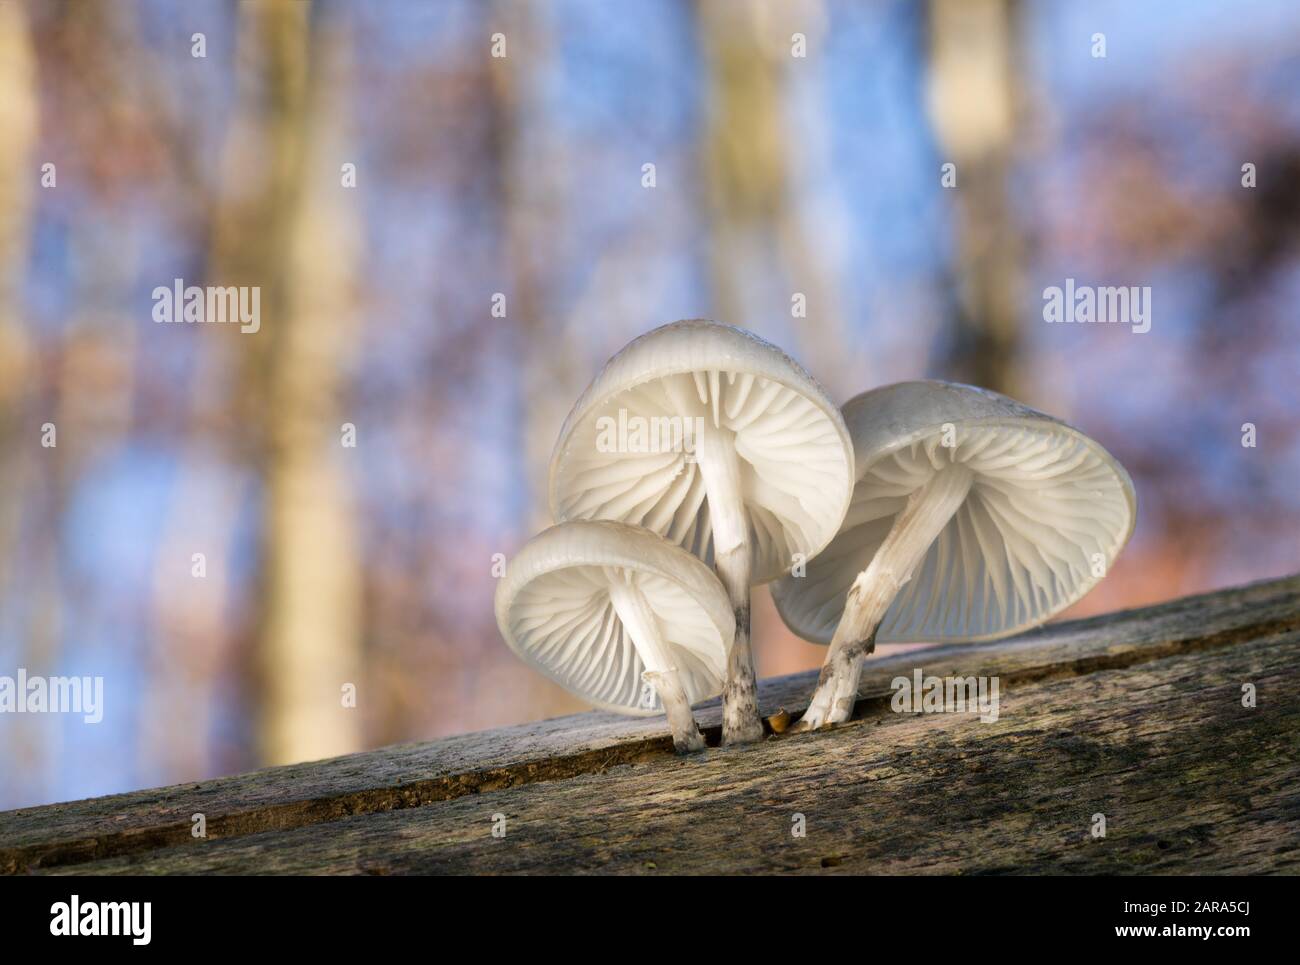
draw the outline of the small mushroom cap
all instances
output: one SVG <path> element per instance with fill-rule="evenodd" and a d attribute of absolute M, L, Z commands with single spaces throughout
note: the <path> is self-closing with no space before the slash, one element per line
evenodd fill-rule
<path fill-rule="evenodd" d="M 778 348 L 745 330 L 704 320 L 687 320 L 665 325 L 634 340 L 609 361 L 574 406 L 561 431 L 551 462 L 550 486 L 551 508 L 556 519 L 614 519 L 646 527 L 713 563 L 712 530 L 704 482 L 693 452 L 700 432 L 720 427 L 734 434 L 753 557 L 752 583 L 764 583 L 789 570 L 797 553 L 809 558 L 823 549 L 837 531 L 850 502 L 853 478 L 853 448 L 839 411 L 812 377 Z M 648 447 L 635 444 L 637 429 L 647 430 Z M 682 439 L 677 447 L 658 445 L 667 437 Z M 611 451 L 610 442 L 630 442 Z"/>
<path fill-rule="evenodd" d="M 511 562 L 495 593 L 497 623 L 506 642 L 519 657 L 564 688 L 598 708 L 645 717 L 663 712 L 658 695 L 641 680 L 645 667 L 610 598 L 611 579 L 632 579 L 653 614 L 663 643 L 677 669 L 690 704 L 719 694 L 725 676 L 726 654 L 734 635 L 734 615 L 723 587 L 711 570 L 685 550 L 643 529 L 614 522 L 582 521 L 557 524 L 527 542 Z"/>
<path fill-rule="evenodd" d="M 910 494 L 942 467 L 954 461 L 971 469 L 975 477 L 965 501 L 937 538 L 880 623 L 876 642 L 969 642 L 1005 636 L 1041 623 L 1078 600 L 1102 578 L 1131 535 L 1137 514 L 1133 483 L 1124 468 L 1099 444 L 1063 422 L 999 394 L 975 387 L 938 381 L 916 381 L 881 387 L 859 395 L 844 405 L 844 417 L 854 441 L 858 479 L 850 509 L 838 535 L 821 555 L 809 562 L 804 578 L 786 576 L 773 585 L 773 598 L 784 621 L 799 637 L 824 644 L 831 640 L 851 584 L 869 564 Z"/>

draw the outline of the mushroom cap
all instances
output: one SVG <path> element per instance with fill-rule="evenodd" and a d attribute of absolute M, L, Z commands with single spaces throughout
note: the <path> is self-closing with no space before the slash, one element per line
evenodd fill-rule
<path fill-rule="evenodd" d="M 620 620 L 609 595 L 610 580 L 632 578 L 652 612 L 666 650 L 670 652 L 690 704 L 719 694 L 725 677 L 726 655 L 734 635 L 734 614 L 721 583 L 708 567 L 683 549 L 643 529 L 609 521 L 577 521 L 552 526 L 525 544 L 508 566 L 495 595 L 497 624 L 508 645 L 519 657 L 564 688 L 598 708 L 645 717 L 663 712 L 657 693 L 643 688 L 644 663 Z"/>
<path fill-rule="evenodd" d="M 601 439 L 624 415 L 629 422 L 639 416 L 653 430 L 657 424 L 687 440 L 718 425 L 734 433 L 752 553 L 752 583 L 764 583 L 791 569 L 794 553 L 810 558 L 831 542 L 848 508 L 853 479 L 853 447 L 839 410 L 810 375 L 777 347 L 745 330 L 705 320 L 685 320 L 665 325 L 637 338 L 611 358 L 573 407 L 560 433 L 551 461 L 550 500 L 555 519 L 614 519 L 647 527 L 713 564 L 713 536 L 704 481 L 691 447 L 648 447 L 652 451 L 602 451 Z"/>
<path fill-rule="evenodd" d="M 773 586 L 774 603 L 787 626 L 803 639 L 828 644 L 842 615 L 848 588 L 870 562 L 911 493 L 944 465 L 956 461 L 973 470 L 974 480 L 965 501 L 937 537 L 879 624 L 877 642 L 969 642 L 999 638 L 1041 623 L 1081 598 L 1101 579 L 1130 537 L 1136 520 L 1136 495 L 1128 473 L 1102 446 L 1068 424 L 992 391 L 941 381 L 913 381 L 882 387 L 855 396 L 843 409 L 855 447 L 857 482 L 844 526 L 824 552 L 809 563 L 804 577 L 785 576 Z M 944 447 L 945 434 L 956 445 Z"/>

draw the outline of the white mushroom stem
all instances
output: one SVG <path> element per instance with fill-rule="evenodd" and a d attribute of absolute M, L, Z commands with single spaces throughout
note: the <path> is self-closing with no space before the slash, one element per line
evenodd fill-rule
<path fill-rule="evenodd" d="M 671 653 L 663 641 L 655 618 L 641 591 L 634 583 L 632 573 L 613 574 L 610 583 L 610 599 L 644 666 L 643 680 L 654 688 L 664 709 L 677 753 L 686 753 L 702 750 L 706 744 L 697 726 L 678 670 L 672 663 Z"/>
<path fill-rule="evenodd" d="M 713 424 L 706 425 L 697 442 L 696 457 L 706 490 L 712 530 L 715 568 L 733 607 L 735 619 L 735 637 L 728 654 L 727 674 L 723 691 L 723 744 L 739 744 L 763 739 L 763 729 L 757 706 L 755 672 L 750 643 L 750 588 L 752 561 L 748 522 L 741 486 L 740 461 L 736 450 L 734 433 L 717 425 L 715 419 Z"/>
<path fill-rule="evenodd" d="M 794 730 L 808 730 L 849 720 L 853 713 L 863 659 L 874 650 L 877 628 L 900 589 L 910 580 L 926 552 L 965 500 L 974 476 L 966 466 L 953 464 L 941 470 L 913 492 L 866 570 L 860 574 L 848 592 L 845 608 L 830 645 L 812 701 Z"/>

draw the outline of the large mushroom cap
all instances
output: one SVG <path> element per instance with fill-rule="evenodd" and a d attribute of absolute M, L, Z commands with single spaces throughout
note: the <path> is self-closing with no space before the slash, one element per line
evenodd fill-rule
<path fill-rule="evenodd" d="M 805 370 L 776 347 L 747 331 L 701 319 L 671 323 L 636 339 L 613 357 L 580 398 L 565 423 L 553 454 L 550 481 L 551 508 L 556 519 L 614 519 L 646 527 L 712 563 L 712 530 L 704 480 L 694 456 L 694 443 L 700 431 L 726 430 L 740 458 L 741 490 L 749 523 L 754 583 L 766 582 L 789 570 L 795 554 L 812 557 L 832 539 L 846 511 L 852 487 L 853 453 L 839 410 Z"/>
<path fill-rule="evenodd" d="M 727 596 L 714 574 L 690 553 L 642 529 L 613 522 L 569 522 L 550 528 L 529 541 L 512 560 L 498 586 L 495 601 L 497 621 L 504 639 L 518 656 L 569 691 L 599 708 L 643 717 L 663 712 L 658 695 L 641 680 L 645 667 L 610 598 L 611 580 L 633 581 L 647 603 L 691 704 L 719 694 L 725 674 L 726 653 L 734 634 L 734 618 Z"/>
<path fill-rule="evenodd" d="M 1129 538 L 1136 520 L 1136 494 L 1127 472 L 1104 448 L 1071 426 L 997 393 L 969 386 L 936 381 L 916 381 L 882 387 L 854 397 L 842 410 L 855 446 L 858 479 L 843 527 L 827 549 L 808 564 L 804 578 L 785 577 L 772 586 L 778 611 L 794 633 L 815 642 L 830 643 L 851 584 L 869 564 L 910 495 L 945 465 L 959 462 L 975 474 L 967 498 L 932 545 L 885 615 L 877 633 L 877 642 L 974 641 L 1008 635 L 1044 621 L 1082 597 L 1100 580 Z"/>

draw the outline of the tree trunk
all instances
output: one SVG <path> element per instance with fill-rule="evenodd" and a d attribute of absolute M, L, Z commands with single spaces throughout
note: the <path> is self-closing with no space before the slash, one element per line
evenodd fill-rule
<path fill-rule="evenodd" d="M 1018 320 L 1021 277 L 1022 243 L 1007 199 L 1007 182 L 1019 108 L 1014 98 L 1017 48 L 1015 0 L 933 0 L 930 4 L 930 112 L 943 163 L 956 164 L 956 187 L 952 189 L 957 211 L 957 301 L 952 329 L 939 370 L 945 376 L 1016 396 L 1020 389 Z"/>
<path fill-rule="evenodd" d="M 252 334 L 228 330 L 243 367 L 243 421 L 251 435 L 251 458 L 262 475 L 264 516 L 255 661 L 259 750 L 266 763 L 298 762 L 353 750 L 361 745 L 360 710 L 343 704 L 344 687 L 354 685 L 359 703 L 367 698 L 358 678 L 361 639 L 359 565 L 346 465 L 364 445 L 365 426 L 357 426 L 358 448 L 341 448 L 340 376 L 348 345 L 358 231 L 348 189 L 342 185 L 341 164 L 355 159 L 340 152 L 340 108 L 331 83 L 334 54 L 322 25 L 313 44 L 307 4 L 277 2 L 241 4 L 241 56 L 256 50 L 256 68 L 241 93 L 239 118 L 231 147 L 229 188 L 235 200 L 219 215 L 213 283 L 261 286 L 261 329 Z"/>

